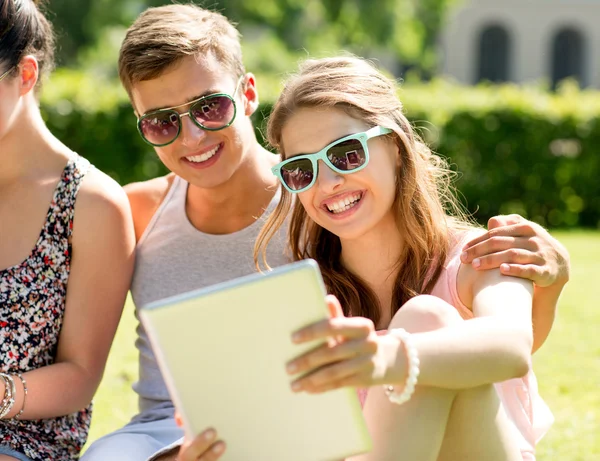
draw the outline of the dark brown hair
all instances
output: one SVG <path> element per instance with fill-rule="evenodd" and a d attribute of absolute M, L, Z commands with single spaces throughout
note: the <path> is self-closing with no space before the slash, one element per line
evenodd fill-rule
<path fill-rule="evenodd" d="M 440 274 L 452 241 L 453 229 L 465 229 L 470 227 L 451 190 L 451 174 L 444 160 L 432 152 L 420 139 L 403 113 L 402 102 L 398 99 L 396 82 L 385 76 L 367 61 L 354 57 L 339 57 L 306 61 L 300 68 L 299 73 L 288 80 L 270 115 L 267 131 L 268 141 L 285 157 L 285 147 L 282 142 L 282 129 L 292 113 L 301 108 L 333 107 L 371 126 L 380 126 L 392 129 L 394 133 L 388 136 L 398 149 L 400 160 L 396 173 L 396 196 L 393 204 L 396 224 L 404 239 L 404 248 L 396 266 L 398 273 L 393 290 L 392 315 L 408 300 L 418 294 L 430 293 Z M 376 295 L 364 281 L 344 267 L 341 261 L 341 243 L 339 238 L 310 219 L 299 200 L 292 200 L 291 194 L 282 187 L 282 198 L 259 235 L 255 249 L 255 263 L 260 266 L 259 256 L 267 267 L 266 250 L 269 241 L 292 212 L 289 224 L 289 242 L 294 260 L 312 258 L 318 262 L 329 292 L 338 297 L 346 315 L 356 315 L 370 318 L 376 325 L 381 317 L 381 307 Z"/>
<path fill-rule="evenodd" d="M 0 73 L 15 68 L 25 55 L 34 55 L 38 62 L 40 75 L 48 74 L 54 66 L 54 50 L 55 45 L 53 29 L 50 23 L 38 7 L 44 2 L 31 0 L 0 0 L 0 63 L 1 69 Z"/>

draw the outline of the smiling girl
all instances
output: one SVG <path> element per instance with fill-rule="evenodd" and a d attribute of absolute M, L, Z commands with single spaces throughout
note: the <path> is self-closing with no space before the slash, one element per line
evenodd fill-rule
<path fill-rule="evenodd" d="M 361 388 L 364 412 L 375 445 L 372 452 L 355 459 L 366 460 L 508 460 L 534 459 L 534 446 L 550 425 L 553 418 L 538 395 L 535 377 L 531 369 L 533 284 L 527 279 L 505 276 L 498 269 L 478 271 L 460 260 L 465 243 L 483 233 L 464 218 L 451 195 L 445 162 L 420 141 L 403 113 L 395 84 L 366 61 L 347 57 L 308 61 L 286 84 L 269 120 L 268 139 L 284 158 L 273 170 L 285 188 L 283 198 L 257 242 L 257 258 L 292 210 L 289 225 L 289 237 L 294 259 L 316 258 L 329 291 L 331 319 L 308 326 L 294 334 L 295 343 L 335 337 L 324 345 L 288 363 L 294 391 L 319 393 L 346 386 Z"/>

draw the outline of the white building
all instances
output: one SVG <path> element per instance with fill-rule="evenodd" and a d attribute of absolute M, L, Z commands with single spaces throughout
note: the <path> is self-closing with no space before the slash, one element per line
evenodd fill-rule
<path fill-rule="evenodd" d="M 442 60 L 442 72 L 463 83 L 470 84 L 483 80 L 523 82 L 545 80 L 553 84 L 568 76 L 575 77 L 582 86 L 600 87 L 600 0 L 464 0 L 450 16 L 441 38 Z"/>

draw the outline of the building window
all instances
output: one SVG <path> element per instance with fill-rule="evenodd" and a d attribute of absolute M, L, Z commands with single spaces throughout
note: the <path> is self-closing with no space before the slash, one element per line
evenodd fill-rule
<path fill-rule="evenodd" d="M 584 40 L 580 32 L 571 28 L 564 28 L 555 35 L 552 45 L 552 72 L 551 76 L 553 89 L 562 80 L 570 77 L 576 79 L 582 87 L 586 85 L 584 78 L 583 57 L 584 59 Z"/>
<path fill-rule="evenodd" d="M 478 63 L 476 79 L 476 83 L 480 81 L 485 80 L 492 82 L 501 82 L 508 81 L 510 77 L 509 61 L 510 59 L 510 40 L 509 35 L 504 27 L 497 25 L 492 25 L 484 28 L 479 37 Z"/>

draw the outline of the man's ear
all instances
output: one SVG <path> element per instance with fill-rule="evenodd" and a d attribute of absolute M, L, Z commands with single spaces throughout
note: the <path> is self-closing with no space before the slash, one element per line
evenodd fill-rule
<path fill-rule="evenodd" d="M 257 110 L 259 105 L 259 101 L 258 92 L 256 86 L 256 81 L 255 76 L 251 73 L 247 73 L 244 77 L 244 81 L 241 83 L 242 87 L 242 93 L 244 97 L 244 112 L 246 116 L 250 116 Z"/>
<path fill-rule="evenodd" d="M 20 95 L 22 96 L 28 93 L 34 89 L 39 79 L 39 68 L 37 60 L 34 56 L 28 55 L 23 57 L 18 67 L 19 71 Z"/>

